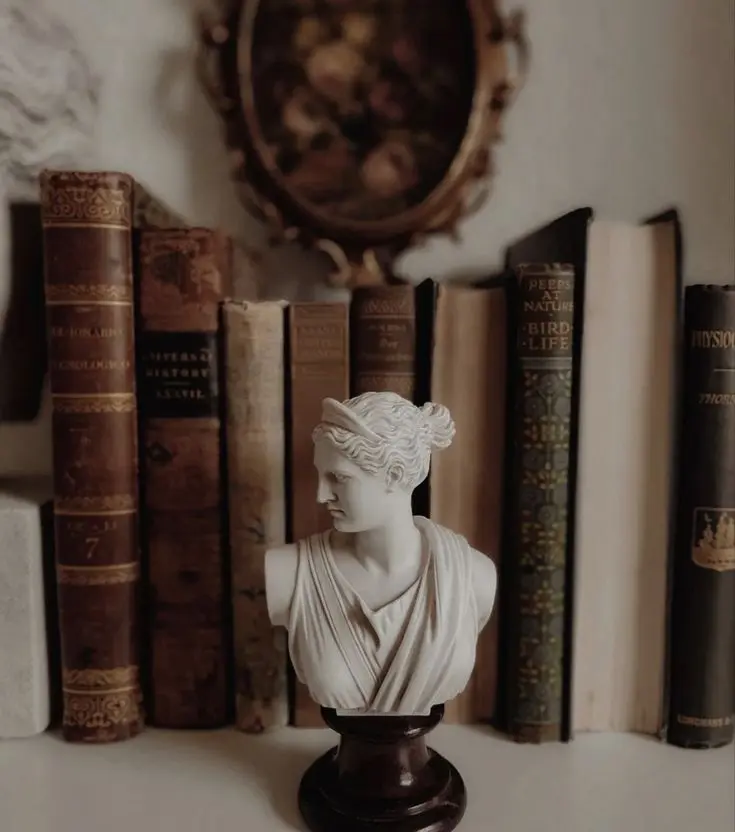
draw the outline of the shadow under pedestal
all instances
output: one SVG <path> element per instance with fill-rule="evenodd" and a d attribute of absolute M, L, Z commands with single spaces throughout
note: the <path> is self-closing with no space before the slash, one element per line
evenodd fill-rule
<path fill-rule="evenodd" d="M 437 705 L 427 716 L 339 716 L 334 709 L 321 708 L 325 724 L 340 734 L 340 743 L 313 762 L 302 778 L 298 798 L 301 813 L 311 832 L 449 832 L 457 827 L 466 808 L 466 790 L 461 775 L 451 763 L 426 744 L 426 736 L 444 717 L 444 705 Z"/>

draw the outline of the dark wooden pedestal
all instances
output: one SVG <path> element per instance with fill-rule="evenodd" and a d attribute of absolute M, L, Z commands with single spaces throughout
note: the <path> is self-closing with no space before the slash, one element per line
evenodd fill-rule
<path fill-rule="evenodd" d="M 453 765 L 426 744 L 426 734 L 443 719 L 444 705 L 438 705 L 426 716 L 338 716 L 334 710 L 322 708 L 321 712 L 326 724 L 340 734 L 340 742 L 313 763 L 302 777 L 298 798 L 301 813 L 311 832 L 449 832 L 458 826 L 466 806 L 466 790 L 461 776 Z"/>

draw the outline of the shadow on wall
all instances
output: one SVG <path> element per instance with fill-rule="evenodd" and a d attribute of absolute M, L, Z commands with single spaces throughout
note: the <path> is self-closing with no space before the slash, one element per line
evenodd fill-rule
<path fill-rule="evenodd" d="M 47 360 L 44 303 L 42 230 L 39 204 L 30 202 L 10 202 L 9 209 L 10 275 L 9 300 L 0 336 L 0 422 L 33 422 L 40 412 Z"/>

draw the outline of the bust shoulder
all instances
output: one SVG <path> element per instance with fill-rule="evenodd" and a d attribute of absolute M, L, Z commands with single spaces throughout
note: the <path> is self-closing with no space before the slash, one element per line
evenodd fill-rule
<path fill-rule="evenodd" d="M 493 611 L 497 589 L 497 569 L 492 559 L 486 554 L 473 548 L 469 543 L 466 537 L 447 527 L 421 517 L 416 520 L 432 534 L 432 544 L 440 546 L 453 540 L 459 547 L 469 562 L 469 578 L 476 603 L 478 619 L 478 630 L 482 629 L 487 623 Z"/>
<path fill-rule="evenodd" d="M 492 613 L 495 601 L 497 588 L 497 569 L 492 559 L 484 553 L 471 548 L 471 567 L 474 590 L 478 613 L 478 629 L 481 630 L 487 623 Z"/>
<path fill-rule="evenodd" d="M 299 549 L 297 543 L 290 543 L 269 548 L 265 554 L 265 573 L 266 595 L 268 611 L 271 622 L 274 626 L 287 626 L 292 598 L 295 590 L 298 564 L 298 555 Z"/>

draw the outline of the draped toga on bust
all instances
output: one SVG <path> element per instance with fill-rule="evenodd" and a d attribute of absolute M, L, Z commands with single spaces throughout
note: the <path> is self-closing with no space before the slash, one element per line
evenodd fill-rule
<path fill-rule="evenodd" d="M 427 714 L 435 704 L 442 704 L 458 695 L 465 687 L 474 667 L 478 630 L 478 613 L 473 589 L 472 550 L 465 538 L 421 516 L 413 517 L 429 552 L 419 578 L 400 596 L 376 610 L 370 609 L 339 570 L 330 547 L 331 529 L 299 541 L 296 580 L 288 621 L 290 653 L 297 678 L 307 686 L 313 699 L 322 706 L 342 712 L 414 715 Z"/>

